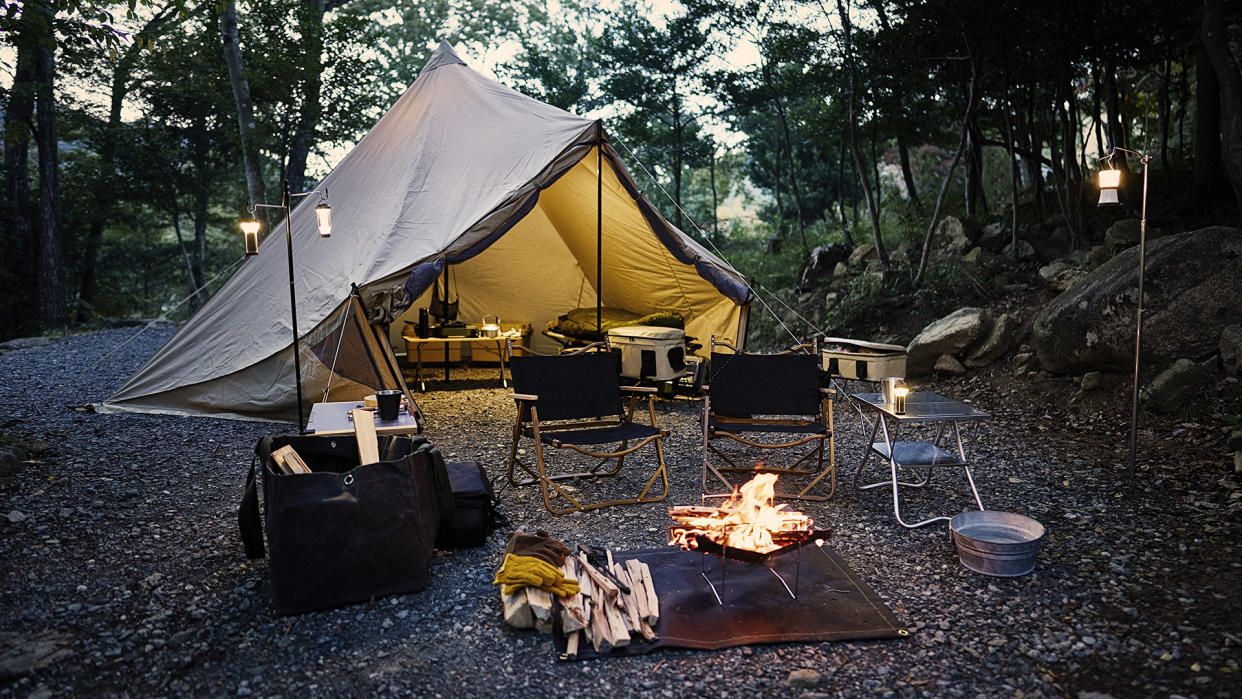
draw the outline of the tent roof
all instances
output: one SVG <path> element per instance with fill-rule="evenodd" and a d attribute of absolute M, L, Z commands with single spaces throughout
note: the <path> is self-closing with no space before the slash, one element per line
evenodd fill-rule
<path fill-rule="evenodd" d="M 401 281 L 420 261 L 465 259 L 486 247 L 524 215 L 537 194 L 600 143 L 648 220 L 657 223 L 655 233 L 671 252 L 740 303 L 749 293 L 737 272 L 665 222 L 639 193 L 596 123 L 514 91 L 471 70 L 445 41 L 441 43 L 412 85 L 319 186 L 333 208 L 332 237 L 319 237 L 313 210 L 318 197 L 304 198 L 291 215 L 299 331 L 304 335 L 323 321 L 348 297 L 350 286 Z M 236 374 L 291 348 L 291 330 L 284 222 L 273 219 L 258 250 L 161 350 L 107 402 L 114 405 Z"/>

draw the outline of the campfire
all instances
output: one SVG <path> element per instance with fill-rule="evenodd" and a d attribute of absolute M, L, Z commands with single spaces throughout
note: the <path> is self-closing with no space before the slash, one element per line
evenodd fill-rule
<path fill-rule="evenodd" d="M 733 494 L 718 507 L 706 506 L 679 506 L 670 508 L 670 515 L 677 523 L 670 528 L 670 545 L 676 545 L 684 550 L 729 549 L 752 552 L 762 555 L 771 554 L 802 543 L 812 535 L 813 521 L 805 513 L 789 510 L 785 504 L 774 505 L 776 474 L 764 473 L 756 476 L 739 488 L 735 487 Z"/>

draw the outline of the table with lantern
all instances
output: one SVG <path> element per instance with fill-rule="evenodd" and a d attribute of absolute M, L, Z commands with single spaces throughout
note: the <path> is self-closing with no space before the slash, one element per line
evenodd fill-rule
<path fill-rule="evenodd" d="M 510 339 L 519 344 L 525 344 L 530 334 L 530 325 L 523 323 L 503 323 L 496 337 L 487 337 L 482 335 L 441 337 L 419 337 L 414 327 L 409 325 L 404 329 L 402 337 L 406 344 L 407 361 L 413 361 L 415 368 L 413 380 L 417 382 L 421 391 L 427 390 L 422 373 L 423 351 L 427 348 L 439 348 L 444 361 L 444 381 L 450 380 L 450 369 L 451 363 L 449 353 L 451 347 L 484 349 L 490 351 L 494 350 L 499 366 L 499 376 L 502 387 L 508 388 L 505 355 L 505 342 Z M 469 353 L 473 362 L 473 352 Z"/>
<path fill-rule="evenodd" d="M 980 510 L 985 509 L 975 485 L 962 439 L 960 423 L 990 419 L 990 414 L 966 404 L 931 392 L 912 392 L 904 397 L 905 406 L 885 401 L 882 393 L 859 393 L 852 396 L 866 410 L 874 412 L 874 419 L 861 463 L 855 470 L 854 482 L 859 491 L 882 487 L 891 487 L 894 515 L 901 525 L 910 529 L 951 519 L 945 516 L 934 517 L 910 524 L 901 519 L 900 492 L 901 487 L 920 488 L 929 485 L 933 469 L 941 467 L 959 467 L 963 469 L 975 502 Z M 861 486 L 858 479 L 873 455 L 888 462 L 891 477 Z M 898 434 L 903 426 L 921 423 L 935 423 L 935 437 L 930 441 L 898 441 Z M 927 469 L 921 481 L 912 482 L 899 480 L 899 471 L 903 469 Z M 950 430 L 955 444 L 948 448 L 941 447 L 941 442 Z"/>

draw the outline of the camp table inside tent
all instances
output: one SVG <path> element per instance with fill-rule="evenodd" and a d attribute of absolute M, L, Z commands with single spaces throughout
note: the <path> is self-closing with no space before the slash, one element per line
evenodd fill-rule
<path fill-rule="evenodd" d="M 308 401 L 330 388 L 329 401 L 356 400 L 380 387 L 360 373 L 343 377 L 334 367 L 371 365 L 346 359 L 363 353 L 367 344 L 352 337 L 332 336 L 354 283 L 369 306 L 375 295 L 402 288 L 410 305 L 399 318 L 386 319 L 389 346 L 400 344 L 403 325 L 431 302 L 433 282 L 451 265 L 460 318 L 521 318 L 539 328 L 569 309 L 587 306 L 620 308 L 639 315 L 673 310 L 684 317 L 686 335 L 743 342 L 752 292 L 739 272 L 668 222 L 638 188 L 601 124 L 528 97 L 471 70 L 446 42 L 440 45 L 407 91 L 316 187 L 331 192 L 332 237 L 320 238 L 312 199 L 303 199 L 290 216 L 292 246 L 296 253 L 296 316 L 305 325 L 301 345 L 303 392 Z M 285 235 L 268 235 L 230 278 L 131 379 L 102 405 L 106 409 L 292 421 L 297 415 L 293 349 L 288 326 L 290 295 Z M 554 341 L 535 335 L 533 350 L 555 351 Z M 284 221 L 271 221 L 269 230 L 280 230 Z M 329 350 L 326 361 L 311 349 Z"/>

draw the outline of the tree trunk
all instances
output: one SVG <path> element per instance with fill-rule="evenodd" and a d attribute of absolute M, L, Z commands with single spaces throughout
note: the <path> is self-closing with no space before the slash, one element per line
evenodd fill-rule
<path fill-rule="evenodd" d="M 897 137 L 897 144 L 900 162 L 903 178 L 909 198 L 911 202 L 917 211 L 921 211 L 922 207 L 910 162 L 908 147 L 903 136 L 900 133 Z"/>
<path fill-rule="evenodd" d="M 1108 148 L 1120 147 L 1129 148 L 1128 138 L 1122 123 L 1121 114 L 1121 102 L 1116 83 L 1115 66 L 1112 61 L 1106 61 L 1104 66 L 1103 79 L 1103 84 L 1105 91 L 1107 114 Z M 1118 169 L 1128 172 L 1127 164 L 1124 157 L 1113 159 L 1113 163 Z"/>
<path fill-rule="evenodd" d="M 673 130 L 674 139 L 673 160 L 673 177 L 676 225 L 680 230 L 683 226 L 682 219 L 681 191 L 682 171 L 683 167 L 682 158 L 682 128 L 680 100 L 675 79 L 672 84 Z"/>
<path fill-rule="evenodd" d="M 977 202 L 980 190 L 980 172 L 979 143 L 976 137 L 976 126 L 972 123 L 967 126 L 967 135 L 965 155 L 966 165 L 964 174 L 965 178 L 964 194 L 965 214 L 969 217 L 975 217 L 977 213 Z"/>
<path fill-rule="evenodd" d="M 324 0 L 305 0 L 299 8 L 299 28 L 305 53 L 305 62 L 301 69 L 303 92 L 297 128 L 292 139 L 287 171 L 292 193 L 299 193 L 307 190 L 305 174 L 309 152 L 316 142 L 316 132 L 322 111 L 320 100 L 322 81 L 323 24 Z"/>
<path fill-rule="evenodd" d="M 715 143 L 711 143 L 711 148 L 709 164 L 709 172 L 712 203 L 711 222 L 712 238 L 717 240 L 719 235 L 718 224 L 718 198 L 715 171 L 716 157 L 716 148 Z"/>
<path fill-rule="evenodd" d="M 226 0 L 223 11 L 220 16 L 220 25 L 225 61 L 228 71 L 237 112 L 241 148 L 248 191 L 252 204 L 265 203 L 265 189 L 255 137 L 255 121 L 248 80 L 245 74 L 239 40 L 236 5 L 233 0 Z"/>
<path fill-rule="evenodd" d="M 926 232 L 921 251 L 919 264 L 913 284 L 916 288 L 920 285 L 929 260 L 933 236 L 953 175 L 966 149 L 968 134 L 976 103 L 975 84 L 977 71 L 972 54 L 970 60 L 971 75 L 967 87 L 967 102 L 961 125 L 959 143 L 952 162 L 942 181 L 929 226 Z"/>
<path fill-rule="evenodd" d="M 195 174 L 194 199 L 194 246 L 190 284 L 192 293 L 191 310 L 196 310 L 206 302 L 206 292 L 204 288 L 206 277 L 206 236 L 209 201 L 210 179 L 207 162 L 209 145 L 205 138 L 196 141 L 193 158 Z M 206 124 L 200 122 L 195 130 L 199 134 L 206 134 Z"/>
<path fill-rule="evenodd" d="M 1026 132 L 1029 138 L 1028 151 L 1036 156 L 1027 160 L 1027 166 L 1035 201 L 1036 217 L 1038 221 L 1046 218 L 1046 213 L 1043 192 L 1044 183 L 1042 169 L 1042 165 L 1038 156 L 1042 153 L 1042 142 L 1037 126 L 1037 121 L 1035 105 L 1035 87 L 1032 83 L 1027 89 L 1027 127 Z"/>
<path fill-rule="evenodd" d="M 117 142 L 120 130 L 122 105 L 130 87 L 130 77 L 141 51 L 141 44 L 136 41 L 129 45 L 114 66 L 111 84 L 109 117 L 103 131 L 99 154 L 99 164 L 89 228 L 83 251 L 76 322 L 82 323 L 88 320 L 95 300 L 98 257 L 104 230 L 112 215 L 114 200 L 112 182 L 115 165 Z M 175 5 L 169 5 L 154 16 L 137 33 L 137 38 L 145 38 L 155 34 L 163 23 L 173 16 L 176 11 Z"/>
<path fill-rule="evenodd" d="M 1011 208 L 1011 244 L 1013 259 L 1017 262 L 1018 249 L 1019 192 L 1020 174 L 1018 161 L 1014 145 L 1014 133 L 1011 115 L 1012 100 L 1002 106 L 1003 112 L 1003 122 L 1005 130 L 1010 164 Z M 1006 98 L 1009 99 L 1009 89 L 1007 83 L 1005 89 Z"/>
<path fill-rule="evenodd" d="M 0 261 L 0 287 L 7 302 L 0 304 L 0 338 L 22 334 L 37 322 L 32 291 L 37 285 L 36 238 L 32 224 L 33 214 L 29 189 L 29 143 L 34 130 L 34 82 L 35 42 L 28 27 L 23 26 L 17 39 L 17 53 L 13 80 L 4 116 L 4 173 L 5 177 L 4 220 L 7 228 Z"/>
<path fill-rule="evenodd" d="M 794 161 L 792 155 L 792 143 L 786 111 L 781 96 L 777 94 L 771 78 L 769 65 L 764 61 L 762 71 L 765 82 L 774 99 L 773 99 L 781 126 L 783 145 L 792 193 L 794 201 L 798 227 L 804 252 L 809 252 L 805 232 L 805 220 L 804 209 Z"/>
<path fill-rule="evenodd" d="M 1160 143 L 1159 149 L 1161 167 L 1167 173 L 1170 168 L 1168 153 L 1169 127 L 1171 107 L 1169 79 L 1171 74 L 1171 59 L 1166 46 L 1166 55 L 1163 62 L 1158 95 L 1158 104 Z"/>
<path fill-rule="evenodd" d="M 841 0 L 837 0 L 838 12 L 842 21 L 844 40 L 844 52 L 848 65 L 850 83 L 849 106 L 847 123 L 850 150 L 858 177 L 861 184 L 872 226 L 874 242 L 880 262 L 886 271 L 890 265 L 888 255 L 883 243 L 879 220 L 879 213 L 871 187 L 866 165 L 858 142 L 857 125 L 857 118 L 855 110 L 856 96 L 856 68 L 851 46 L 851 26 L 848 12 Z"/>
<path fill-rule="evenodd" d="M 1202 211 L 1219 196 L 1226 177 L 1222 160 L 1222 110 L 1220 82 L 1213 62 L 1204 43 L 1200 43 L 1196 50 L 1196 89 L 1197 95 L 1194 130 L 1195 152 L 1192 184 L 1189 196 L 1191 208 Z"/>
<path fill-rule="evenodd" d="M 1216 74 L 1219 85 L 1221 124 L 1221 154 L 1224 166 L 1235 196 L 1238 220 L 1242 221 L 1242 73 L 1230 48 L 1222 0 L 1205 0 L 1202 30 L 1204 45 Z"/>
<path fill-rule="evenodd" d="M 54 36 L 37 47 L 35 64 L 37 119 L 36 139 L 39 157 L 40 219 L 40 247 L 38 288 L 40 319 L 44 327 L 62 327 L 68 323 L 69 315 L 65 295 L 60 223 L 61 206 L 59 188 L 58 148 L 54 86 L 56 70 Z M 49 25 L 54 10 L 44 2 L 31 5 L 46 14 Z"/>
<path fill-rule="evenodd" d="M 852 250 L 856 247 L 848 220 L 844 198 L 846 197 L 844 175 L 846 156 L 846 133 L 843 129 L 841 133 L 839 154 L 837 164 L 836 196 L 841 226 L 845 242 Z"/>

